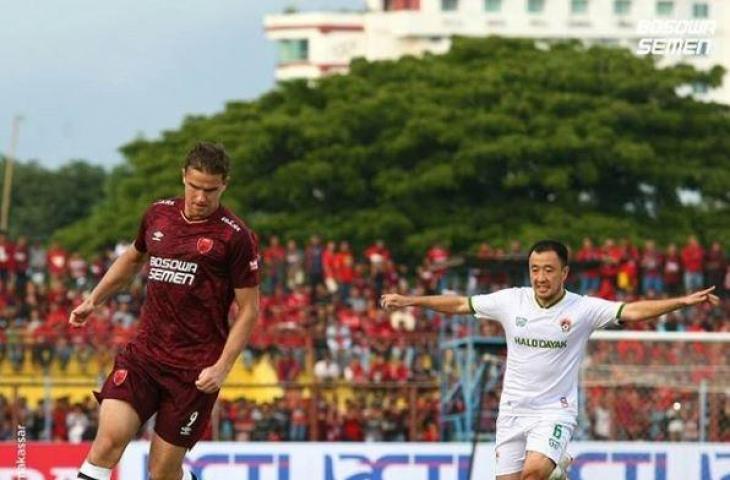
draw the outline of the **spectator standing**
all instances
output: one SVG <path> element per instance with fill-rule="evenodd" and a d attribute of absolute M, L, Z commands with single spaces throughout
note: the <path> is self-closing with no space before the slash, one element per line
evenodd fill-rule
<path fill-rule="evenodd" d="M 704 265 L 704 251 L 695 236 L 691 235 L 681 253 L 682 265 L 684 272 L 684 284 L 685 292 L 690 292 L 702 288 L 704 281 L 703 275 Z"/>

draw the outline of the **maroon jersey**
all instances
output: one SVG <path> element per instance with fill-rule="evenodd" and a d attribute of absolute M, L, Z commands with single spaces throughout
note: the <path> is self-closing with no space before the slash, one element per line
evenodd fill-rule
<path fill-rule="evenodd" d="M 145 213 L 134 245 L 136 249 L 149 255 L 147 294 L 142 311 L 138 333 L 130 346 L 134 353 L 140 353 L 162 363 L 177 367 L 204 367 L 214 364 L 220 355 L 229 331 L 228 312 L 234 297 L 234 289 L 252 287 L 259 284 L 258 245 L 254 233 L 229 211 L 221 206 L 205 220 L 191 222 L 183 216 L 184 202 L 182 198 L 155 202 Z"/>

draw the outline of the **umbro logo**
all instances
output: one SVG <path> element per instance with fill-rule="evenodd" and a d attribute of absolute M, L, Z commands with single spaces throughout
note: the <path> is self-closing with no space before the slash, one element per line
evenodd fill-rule
<path fill-rule="evenodd" d="M 152 236 L 152 240 L 157 241 L 161 241 L 164 236 L 164 235 L 161 231 L 157 230 L 159 231 L 155 231 Z"/>

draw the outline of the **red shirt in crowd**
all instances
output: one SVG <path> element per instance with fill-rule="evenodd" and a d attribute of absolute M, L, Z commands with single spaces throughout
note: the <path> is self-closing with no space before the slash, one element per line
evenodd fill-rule
<path fill-rule="evenodd" d="M 439 245 L 435 245 L 429 249 L 426 256 L 433 268 L 434 274 L 439 277 L 444 274 L 447 269 L 444 264 L 448 261 L 449 257 L 449 251 Z"/>
<path fill-rule="evenodd" d="M 271 244 L 263 251 L 262 256 L 265 264 L 270 265 L 274 265 L 285 262 L 286 252 L 285 248 L 277 243 Z"/>
<path fill-rule="evenodd" d="M 4 271 L 14 270 L 14 244 L 3 235 L 0 235 L 0 270 L 6 270 Z"/>
<path fill-rule="evenodd" d="M 390 259 L 391 257 L 389 251 L 380 240 L 374 244 L 370 246 L 365 250 L 364 255 L 372 264 L 380 264 Z"/>
<path fill-rule="evenodd" d="M 29 254 L 27 242 L 21 239 L 16 244 L 13 253 L 13 260 L 16 273 L 17 272 L 24 272 L 28 270 L 29 266 Z"/>
<path fill-rule="evenodd" d="M 66 272 L 68 255 L 66 251 L 58 245 L 54 244 L 48 250 L 46 254 L 47 264 L 47 268 L 51 276 L 61 276 Z"/>
<path fill-rule="evenodd" d="M 584 245 L 577 253 L 575 258 L 577 262 L 600 262 L 602 257 L 599 249 L 590 244 Z M 583 274 L 584 275 L 589 278 L 597 278 L 599 274 L 599 265 L 591 268 L 586 268 L 582 270 Z"/>
<path fill-rule="evenodd" d="M 324 272 L 324 276 L 327 278 L 335 278 L 336 274 L 336 258 L 337 254 L 334 242 L 329 242 L 327 246 L 322 255 L 322 264 Z"/>
<path fill-rule="evenodd" d="M 343 250 L 342 247 L 335 257 L 335 278 L 339 283 L 350 284 L 353 282 L 355 276 L 354 263 L 354 258 L 352 254 L 349 250 Z"/>
<path fill-rule="evenodd" d="M 703 269 L 703 262 L 704 252 L 701 246 L 695 241 L 690 241 L 682 250 L 681 256 L 682 260 L 682 266 L 686 272 L 697 273 L 701 273 Z"/>

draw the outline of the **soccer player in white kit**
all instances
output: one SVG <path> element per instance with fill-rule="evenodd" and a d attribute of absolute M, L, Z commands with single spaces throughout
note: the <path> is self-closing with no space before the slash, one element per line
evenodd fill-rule
<path fill-rule="evenodd" d="M 564 285 L 569 272 L 567 247 L 561 243 L 550 239 L 537 242 L 530 250 L 528 264 L 532 288 L 509 288 L 489 294 L 469 297 L 450 295 L 423 296 L 383 295 L 380 304 L 387 310 L 415 306 L 450 314 L 474 314 L 477 318 L 490 319 L 500 322 L 504 328 L 508 350 L 496 435 L 496 480 L 550 480 L 567 478 L 564 470 L 571 461 L 566 451 L 577 421 L 577 388 L 580 367 L 589 337 L 594 330 L 612 325 L 651 318 L 682 308 L 706 302 L 717 305 L 720 299 L 712 293 L 713 287 L 678 298 L 638 301 L 627 303 L 609 301 L 566 291 Z"/>

